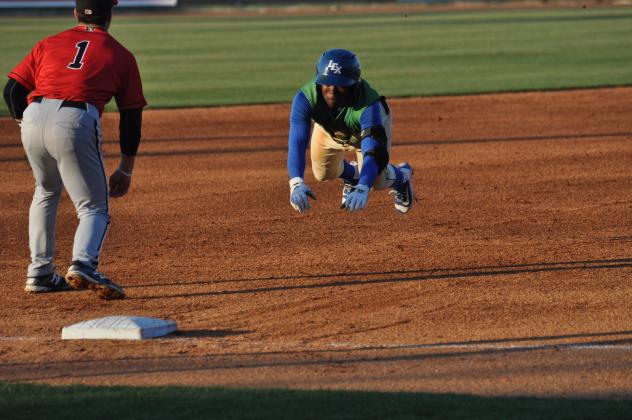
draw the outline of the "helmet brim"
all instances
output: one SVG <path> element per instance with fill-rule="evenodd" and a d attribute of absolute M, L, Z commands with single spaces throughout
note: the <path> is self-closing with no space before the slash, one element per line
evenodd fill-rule
<path fill-rule="evenodd" d="M 332 86 L 341 86 L 345 87 L 352 86 L 358 82 L 354 79 L 350 78 L 339 75 L 333 74 L 326 75 L 318 75 L 316 79 L 316 83 L 321 85 Z"/>

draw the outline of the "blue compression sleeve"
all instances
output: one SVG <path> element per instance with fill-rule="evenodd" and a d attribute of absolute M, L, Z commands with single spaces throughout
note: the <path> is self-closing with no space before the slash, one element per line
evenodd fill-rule
<path fill-rule="evenodd" d="M 362 140 L 361 147 L 363 158 L 362 167 L 358 183 L 371 187 L 378 175 L 378 166 L 374 155 L 370 154 L 367 155 L 368 152 L 374 151 L 383 146 L 375 139 L 369 136 Z M 360 118 L 361 129 L 365 129 L 377 126 L 383 126 L 382 111 L 380 101 L 376 101 L 365 109 Z"/>
<path fill-rule="evenodd" d="M 362 129 L 370 128 L 376 126 L 383 126 L 382 113 L 381 101 L 377 100 L 366 108 L 363 112 L 360 118 L 360 124 Z"/>
<path fill-rule="evenodd" d="M 363 155 L 363 161 L 362 168 L 358 184 L 362 184 L 371 187 L 375 181 L 377 177 L 378 173 L 378 166 L 374 156 L 372 155 Z"/>
<path fill-rule="evenodd" d="M 307 99 L 301 90 L 295 96 L 293 100 L 290 116 L 290 124 L 288 144 L 288 156 L 287 165 L 290 178 L 299 177 L 303 178 L 306 164 L 306 158 L 305 156 L 310 137 L 311 115 L 311 108 Z"/>

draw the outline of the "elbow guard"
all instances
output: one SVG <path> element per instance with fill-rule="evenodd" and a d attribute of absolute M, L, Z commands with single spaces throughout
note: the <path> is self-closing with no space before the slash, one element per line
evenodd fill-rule
<path fill-rule="evenodd" d="M 378 175 L 388 164 L 390 159 L 387 146 L 388 142 L 385 130 L 383 126 L 374 126 L 361 131 L 361 139 L 370 138 L 374 140 L 375 146 L 370 148 L 364 152 L 364 155 L 373 155 L 378 166 Z"/>

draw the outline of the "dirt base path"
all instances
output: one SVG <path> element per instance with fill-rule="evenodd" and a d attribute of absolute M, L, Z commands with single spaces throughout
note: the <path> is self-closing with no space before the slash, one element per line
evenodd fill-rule
<path fill-rule="evenodd" d="M 105 303 L 89 292 L 29 295 L 22 291 L 29 256 L 27 230 L 33 182 L 14 121 L 0 118 L 0 266 L 2 295 L 0 309 L 0 380 L 66 383 L 155 385 L 168 384 L 450 392 L 491 395 L 632 397 L 632 166 L 632 88 L 613 89 L 391 100 L 394 116 L 394 162 L 408 161 L 413 165 L 419 202 L 407 216 L 396 214 L 387 192 L 371 192 L 368 210 L 352 215 L 338 209 L 341 183 L 316 183 L 310 171 L 305 178 L 319 198 L 308 214 L 300 215 L 290 208 L 285 167 L 289 105 L 147 111 L 144 117 L 144 137 L 130 195 L 111 202 L 112 221 L 100 268 L 126 289 L 129 299 Z M 176 336 L 140 342 L 114 341 L 61 341 L 62 326 L 107 315 L 149 316 L 176 320 L 180 331 Z M 58 260 L 62 273 L 67 269 L 76 220 L 70 200 L 64 195 L 58 218 Z M 117 115 L 104 115 L 108 171 L 117 164 Z"/>

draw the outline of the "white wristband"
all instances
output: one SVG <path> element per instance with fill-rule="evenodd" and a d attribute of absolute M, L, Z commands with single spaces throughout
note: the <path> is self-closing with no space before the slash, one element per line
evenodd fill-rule
<path fill-rule="evenodd" d="M 296 187 L 304 183 L 303 178 L 299 177 L 294 177 L 289 180 L 289 184 L 292 192 Z"/>
<path fill-rule="evenodd" d="M 117 171 L 128 177 L 132 177 L 132 173 L 128 173 L 122 170 L 120 166 L 119 168 L 118 166 Z"/>
<path fill-rule="evenodd" d="M 299 183 L 303 183 L 304 182 L 302 177 L 294 177 L 289 180 L 289 184 L 291 185 Z"/>

